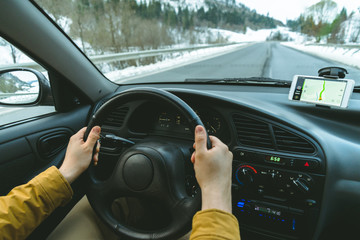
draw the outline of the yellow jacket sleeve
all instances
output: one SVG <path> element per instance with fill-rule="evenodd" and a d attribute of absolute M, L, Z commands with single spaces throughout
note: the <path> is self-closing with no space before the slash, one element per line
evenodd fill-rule
<path fill-rule="evenodd" d="M 193 223 L 192 232 L 189 240 L 210 240 L 208 239 L 215 240 L 240 240 L 240 236 L 239 225 L 237 220 L 235 216 L 229 213 L 216 209 L 207 209 L 209 210 L 200 211 L 196 213 L 193 219 Z"/>
<path fill-rule="evenodd" d="M 56 167 L 51 167 L 42 173 L 41 173 L 26 184 L 16 187 L 6 196 L 0 197 L 0 239 L 12 239 L 10 240 L 24 239 L 47 217 L 59 206 L 63 206 L 71 199 L 73 192 L 70 185 Z"/>

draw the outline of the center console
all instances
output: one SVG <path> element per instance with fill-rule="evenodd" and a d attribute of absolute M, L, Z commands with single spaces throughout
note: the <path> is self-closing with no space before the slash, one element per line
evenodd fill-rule
<path fill-rule="evenodd" d="M 246 240 L 273 239 L 311 239 L 315 229 L 321 204 L 321 200 L 325 176 L 325 163 L 323 155 L 319 151 L 311 156 L 298 154 L 284 153 L 278 153 L 271 151 L 255 150 L 238 147 L 233 148 L 234 155 L 232 180 L 233 212 L 239 221 L 242 238 Z"/>

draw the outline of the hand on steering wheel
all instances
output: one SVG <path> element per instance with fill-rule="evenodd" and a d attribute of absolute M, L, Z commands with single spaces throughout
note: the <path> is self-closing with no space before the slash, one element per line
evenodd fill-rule
<path fill-rule="evenodd" d="M 193 197 L 187 195 L 185 184 L 184 162 L 191 159 L 184 159 L 184 155 L 176 144 L 166 141 L 143 141 L 132 146 L 120 156 L 112 173 L 109 179 L 100 182 L 89 168 L 89 174 L 90 184 L 87 193 L 88 198 L 91 205 L 99 217 L 104 222 L 119 235 L 127 239 L 174 239 L 183 235 L 191 229 L 191 223 L 193 215 L 200 209 L 201 201 L 201 197 L 199 193 Z M 148 231 L 127 226 L 124 223 L 117 220 L 111 210 L 111 205 L 114 200 L 120 197 L 133 197 L 150 199 L 161 203 L 164 209 L 170 213 L 170 220 L 166 227 L 153 231 Z M 99 110 L 92 117 L 88 125 L 87 131 L 84 136 L 85 141 L 91 128 L 97 125 L 101 126 L 107 113 L 116 106 L 119 106 L 130 101 L 142 99 L 153 100 L 167 103 L 178 111 L 185 117 L 189 124 L 190 129 L 194 129 L 198 125 L 204 126 L 200 119 L 197 115 L 186 103 L 176 96 L 166 91 L 152 88 L 136 88 L 131 90 L 125 91 L 113 97 L 101 106 Z M 211 149 L 211 143 L 206 131 L 206 144 L 207 148 Z"/>

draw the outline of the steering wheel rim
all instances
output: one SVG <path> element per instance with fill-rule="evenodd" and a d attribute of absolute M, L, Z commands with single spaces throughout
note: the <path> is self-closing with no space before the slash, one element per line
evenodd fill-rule
<path fill-rule="evenodd" d="M 91 168 L 88 170 L 90 183 L 87 193 L 90 204 L 101 220 L 108 226 L 118 235 L 130 239 L 173 239 L 182 235 L 191 229 L 192 216 L 199 210 L 201 202 L 201 197 L 198 192 L 194 197 L 188 197 L 184 191 L 184 184 L 180 184 L 181 175 L 177 169 L 181 169 L 180 161 L 173 161 L 170 159 L 178 159 L 182 155 L 174 145 L 166 143 L 151 143 L 146 143 L 136 144 L 130 150 L 121 155 L 110 178 L 104 182 L 98 181 L 95 176 Z M 114 199 L 120 196 L 128 197 L 131 196 L 144 196 L 158 200 L 164 201 L 166 206 L 170 211 L 172 221 L 165 227 L 161 229 L 153 231 L 146 231 L 129 227 L 117 220 L 113 215 L 111 209 L 111 204 Z M 115 106 L 126 103 L 133 100 L 144 99 L 155 100 L 165 102 L 180 111 L 187 120 L 193 132 L 197 125 L 204 125 L 201 120 L 188 104 L 176 96 L 164 90 L 142 87 L 124 91 L 117 95 L 111 98 L 99 108 L 97 112 L 91 117 L 84 136 L 85 142 L 91 129 L 95 126 L 101 124 L 107 112 Z M 207 145 L 210 150 L 211 143 L 207 135 Z M 140 178 L 131 177 L 139 173 Z"/>

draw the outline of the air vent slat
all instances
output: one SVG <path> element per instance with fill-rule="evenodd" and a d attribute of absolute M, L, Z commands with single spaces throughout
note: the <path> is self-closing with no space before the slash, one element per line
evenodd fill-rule
<path fill-rule="evenodd" d="M 238 114 L 233 115 L 233 120 L 236 128 L 239 141 L 241 144 L 249 146 L 256 147 L 271 149 L 273 148 L 271 137 L 268 124 L 261 121 L 256 120 L 246 116 Z"/>
<path fill-rule="evenodd" d="M 307 140 L 306 139 L 295 134 L 285 130 L 278 127 L 273 127 L 276 142 L 278 150 L 286 151 L 304 153 L 314 153 L 315 149 L 313 145 Z"/>
<path fill-rule="evenodd" d="M 258 119 L 254 117 L 249 117 L 242 114 L 233 114 L 233 121 L 235 125 L 238 137 L 239 142 L 244 145 L 253 147 L 270 149 L 278 151 L 282 151 L 298 153 L 314 153 L 315 149 L 314 145 L 308 140 L 300 135 L 293 132 L 274 125 Z M 272 139 L 275 140 L 274 144 Z M 273 131 L 270 131 L 271 127 Z"/>
<path fill-rule="evenodd" d="M 120 127 L 123 125 L 124 121 L 129 109 L 128 107 L 117 107 L 108 114 L 105 119 L 103 123 L 105 125 L 106 125 L 114 127 Z"/>
<path fill-rule="evenodd" d="M 264 131 L 265 132 L 254 131 L 250 131 L 247 129 L 243 130 L 245 129 L 240 129 L 236 132 L 239 132 L 237 133 L 243 136 L 254 135 L 264 136 L 263 137 L 269 136 L 269 134 L 268 133 Z"/>

